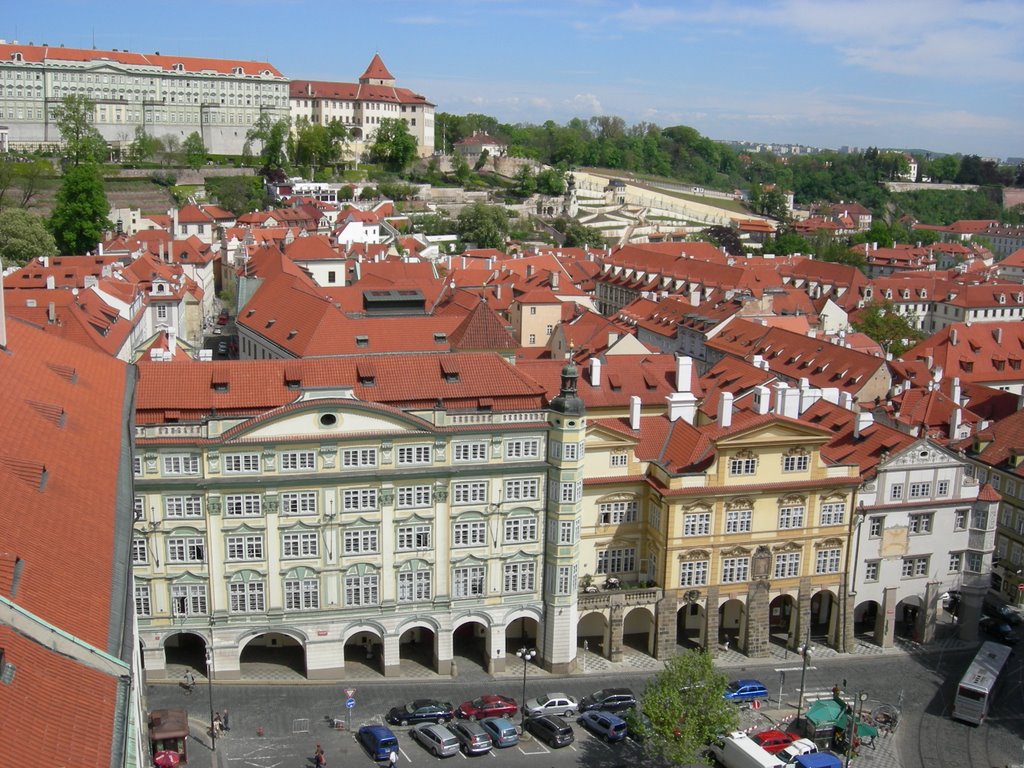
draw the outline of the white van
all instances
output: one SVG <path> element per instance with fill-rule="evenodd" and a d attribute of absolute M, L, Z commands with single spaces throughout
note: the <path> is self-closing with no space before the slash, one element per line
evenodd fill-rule
<path fill-rule="evenodd" d="M 801 738 L 791 742 L 788 746 L 776 753 L 777 757 L 787 764 L 792 764 L 796 757 L 801 755 L 817 753 L 819 751 L 817 745 L 810 739 Z"/>
<path fill-rule="evenodd" d="M 711 747 L 711 752 L 716 761 L 727 768 L 785 768 L 784 762 L 778 757 L 767 752 L 743 732 L 734 732 Z"/>

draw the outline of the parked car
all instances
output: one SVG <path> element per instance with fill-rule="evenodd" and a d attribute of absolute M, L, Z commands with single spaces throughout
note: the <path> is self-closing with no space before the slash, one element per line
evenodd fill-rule
<path fill-rule="evenodd" d="M 613 713 L 599 710 L 590 710 L 585 712 L 579 717 L 578 722 L 593 734 L 610 742 L 620 741 L 627 736 L 627 724 L 625 720 Z"/>
<path fill-rule="evenodd" d="M 445 723 L 453 719 L 454 715 L 453 705 L 432 699 L 418 699 L 402 706 L 392 707 L 385 717 L 389 723 L 403 726 L 425 722 L 433 722 L 439 724 Z"/>
<path fill-rule="evenodd" d="M 528 718 L 540 715 L 559 714 L 569 718 L 578 712 L 578 699 L 563 693 L 550 693 L 527 700 L 524 705 L 524 710 Z"/>
<path fill-rule="evenodd" d="M 554 748 L 566 746 L 574 741 L 574 734 L 571 726 L 558 715 L 541 715 L 528 718 L 525 723 L 524 728 L 539 740 Z"/>
<path fill-rule="evenodd" d="M 819 751 L 817 746 L 812 740 L 803 738 L 796 738 L 787 746 L 775 754 L 775 755 L 789 765 L 797 756 L 816 753 Z M 797 734 L 791 734 L 795 737 Z"/>
<path fill-rule="evenodd" d="M 983 614 L 995 618 L 1011 625 L 1016 625 L 1021 623 L 1022 617 L 1016 610 L 1005 604 L 990 602 L 987 601 L 983 603 Z"/>
<path fill-rule="evenodd" d="M 457 717 L 472 720 L 482 719 L 486 717 L 500 717 L 514 715 L 518 710 L 518 705 L 515 699 L 506 696 L 496 695 L 484 695 L 473 700 L 464 702 L 458 706 L 455 713 Z"/>
<path fill-rule="evenodd" d="M 230 315 L 227 310 L 222 310 L 217 319 L 217 325 L 226 325 L 230 319 Z"/>
<path fill-rule="evenodd" d="M 488 733 L 478 722 L 468 721 L 456 721 L 446 727 L 459 739 L 463 753 L 467 755 L 482 754 L 490 751 L 493 743 L 492 738 Z"/>
<path fill-rule="evenodd" d="M 360 727 L 357 733 L 358 742 L 368 751 L 372 759 L 379 762 L 388 761 L 392 752 L 397 752 L 399 748 L 397 739 L 394 734 L 389 728 L 379 725 L 369 725 Z"/>
<path fill-rule="evenodd" d="M 775 754 L 787 747 L 799 737 L 796 734 L 788 733 L 774 729 L 770 729 L 756 734 L 751 738 L 763 749 L 770 754 Z"/>
<path fill-rule="evenodd" d="M 1019 639 L 1018 635 L 1009 624 L 1001 619 L 990 616 L 983 616 L 979 622 L 979 627 L 983 632 L 999 642 L 1009 645 L 1015 645 Z"/>
<path fill-rule="evenodd" d="M 221 355 L 226 355 L 228 352 L 228 344 L 226 340 L 222 339 L 218 341 L 216 349 L 217 353 Z"/>
<path fill-rule="evenodd" d="M 491 717 L 479 721 L 479 725 L 491 736 L 492 742 L 495 747 L 502 748 L 514 746 L 519 743 L 519 734 L 514 724 L 506 718 L 502 717 Z"/>
<path fill-rule="evenodd" d="M 745 702 L 757 699 L 766 699 L 768 696 L 768 691 L 765 685 L 759 681 L 752 679 L 740 679 L 729 683 L 723 696 L 727 700 L 737 702 Z"/>
<path fill-rule="evenodd" d="M 638 708 L 634 708 L 626 711 L 623 716 L 627 724 L 627 736 L 638 743 L 642 743 L 651 731 L 652 725 L 650 719 Z"/>
<path fill-rule="evenodd" d="M 453 732 L 443 725 L 428 723 L 422 723 L 412 729 L 410 733 L 412 738 L 437 757 L 449 757 L 459 752 L 460 746 L 459 740 Z"/>
<path fill-rule="evenodd" d="M 600 710 L 608 712 L 622 712 L 635 707 L 637 702 L 635 696 L 629 688 L 609 688 L 599 690 L 580 699 L 579 704 L 579 712 L 586 712 L 592 710 Z"/>

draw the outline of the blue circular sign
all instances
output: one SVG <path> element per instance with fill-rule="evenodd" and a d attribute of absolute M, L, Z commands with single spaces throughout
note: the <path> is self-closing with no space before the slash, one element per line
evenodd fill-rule
<path fill-rule="evenodd" d="M 348 698 L 345 703 L 346 708 L 351 709 L 355 707 L 356 701 L 354 698 Z"/>

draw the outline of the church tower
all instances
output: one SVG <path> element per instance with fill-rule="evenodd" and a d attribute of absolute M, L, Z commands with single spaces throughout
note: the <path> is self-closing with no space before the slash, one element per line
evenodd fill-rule
<path fill-rule="evenodd" d="M 584 403 L 577 393 L 578 371 L 571 358 L 562 370 L 560 394 L 551 401 L 549 408 L 548 475 L 549 479 L 546 508 L 544 588 L 545 621 L 540 652 L 542 665 L 551 672 L 560 674 L 574 671 L 576 662 L 578 571 L 581 529 L 584 443 L 586 424 Z"/>
<path fill-rule="evenodd" d="M 363 85 L 374 85 L 390 87 L 395 87 L 395 79 L 384 64 L 379 54 L 376 53 L 365 71 L 359 78 L 359 83 Z"/>

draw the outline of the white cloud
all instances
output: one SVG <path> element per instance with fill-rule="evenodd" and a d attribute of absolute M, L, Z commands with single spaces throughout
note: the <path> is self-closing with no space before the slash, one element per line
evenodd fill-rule
<path fill-rule="evenodd" d="M 590 93 L 584 94 L 577 94 L 570 100 L 567 103 L 570 108 L 594 115 L 601 115 L 604 111 L 598 97 Z"/>

